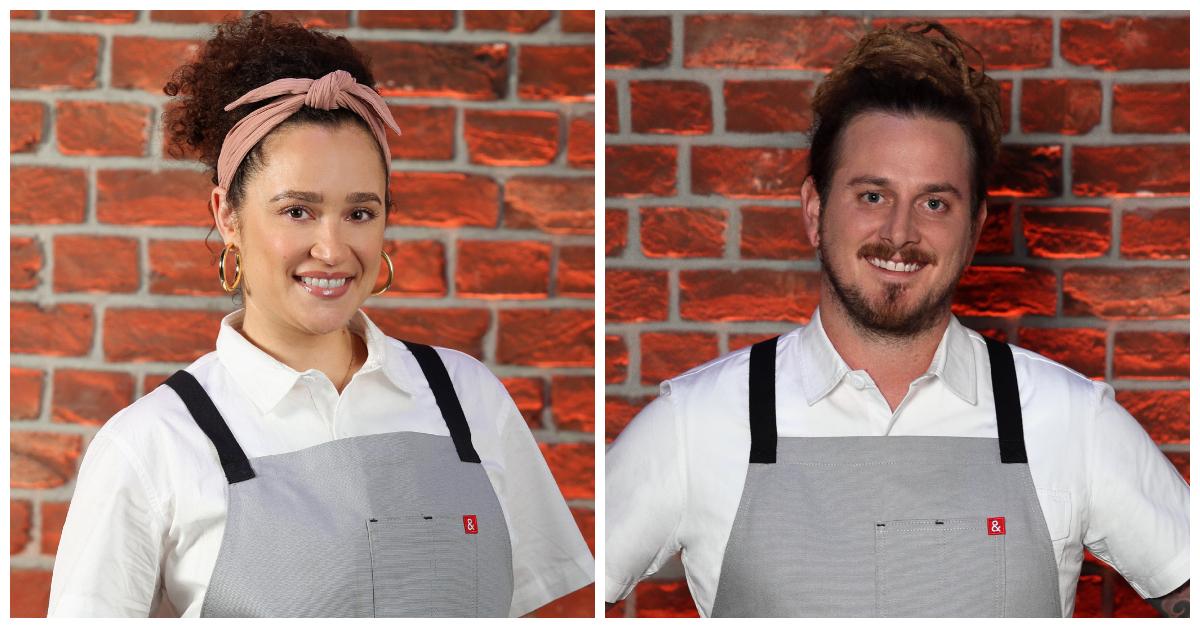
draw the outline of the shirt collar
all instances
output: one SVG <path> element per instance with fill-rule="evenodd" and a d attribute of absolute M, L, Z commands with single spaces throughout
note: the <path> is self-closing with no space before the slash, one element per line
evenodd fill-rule
<path fill-rule="evenodd" d="M 246 309 L 240 309 L 223 318 L 216 343 L 216 352 L 220 361 L 231 374 L 244 394 L 264 413 L 271 411 L 295 385 L 305 373 L 296 371 L 258 348 L 240 333 Z M 392 384 L 404 392 L 412 393 L 414 389 L 411 375 L 400 356 L 394 354 L 401 349 L 393 347 L 386 336 L 360 309 L 350 320 L 348 327 L 352 332 L 364 339 L 368 351 L 367 359 L 357 372 L 358 376 L 380 370 Z"/>
<path fill-rule="evenodd" d="M 799 330 L 798 337 L 800 385 L 810 406 L 831 392 L 851 370 L 834 348 L 823 329 L 818 308 L 814 313 L 809 324 Z M 971 405 L 977 402 L 977 386 L 974 350 L 968 330 L 952 315 L 926 374 L 938 377 L 958 396 Z"/>

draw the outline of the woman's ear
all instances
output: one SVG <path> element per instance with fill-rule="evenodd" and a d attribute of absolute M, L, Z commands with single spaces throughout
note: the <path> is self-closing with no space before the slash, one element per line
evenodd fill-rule
<path fill-rule="evenodd" d="M 213 213 L 214 220 L 217 228 L 225 244 L 231 243 L 240 248 L 240 243 L 236 227 L 236 221 L 233 208 L 227 199 L 227 191 L 223 188 L 218 186 L 213 188 L 210 197 L 210 209 Z"/>

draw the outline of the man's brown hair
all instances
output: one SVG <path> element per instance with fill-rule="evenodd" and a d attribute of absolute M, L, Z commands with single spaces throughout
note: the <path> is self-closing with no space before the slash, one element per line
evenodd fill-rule
<path fill-rule="evenodd" d="M 956 123 L 964 130 L 970 150 L 971 194 L 973 216 L 986 196 L 989 172 L 998 155 L 1002 130 L 998 84 L 984 73 L 982 55 L 948 28 L 933 22 L 914 22 L 892 29 L 880 30 L 865 35 L 818 87 L 813 101 L 814 127 L 811 136 L 809 170 L 823 205 L 827 201 L 833 173 L 838 161 L 842 131 L 856 115 L 869 112 L 882 112 L 910 116 L 921 115 Z M 967 50 L 979 58 L 978 69 L 966 62 Z"/>

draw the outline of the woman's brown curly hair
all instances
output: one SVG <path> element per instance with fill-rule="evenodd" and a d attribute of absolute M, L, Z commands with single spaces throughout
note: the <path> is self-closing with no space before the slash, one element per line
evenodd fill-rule
<path fill-rule="evenodd" d="M 865 35 L 818 87 L 813 102 L 815 118 L 810 150 L 810 171 L 822 202 L 826 202 L 838 155 L 840 134 L 857 114 L 878 111 L 908 115 L 920 114 L 957 123 L 967 136 L 972 162 L 972 210 L 976 212 L 986 197 L 988 173 L 998 157 L 1002 130 L 998 84 L 984 73 L 982 54 L 943 25 L 930 22 L 915 22 Z M 978 68 L 972 67 L 965 58 L 968 50 L 979 58 Z"/>
<path fill-rule="evenodd" d="M 226 112 L 223 108 L 249 91 L 280 78 L 318 78 L 338 69 L 349 72 L 358 83 L 371 86 L 375 84 L 367 58 L 345 38 L 307 29 L 297 23 L 275 22 L 269 13 L 257 13 L 245 18 L 226 21 L 218 26 L 213 37 L 204 44 L 193 61 L 177 68 L 163 88 L 164 93 L 174 98 L 162 116 L 170 156 L 181 157 L 187 151 L 197 152 L 202 163 L 210 168 L 214 186 L 217 182 L 216 167 L 222 144 L 229 130 L 242 118 L 270 101 L 251 103 Z M 347 109 L 322 110 L 304 107 L 275 130 L 297 124 L 317 124 L 335 126 L 347 123 L 357 124 L 369 132 L 367 124 Z M 247 177 L 257 171 L 263 163 L 260 141 L 246 156 L 238 167 L 228 190 L 228 200 L 235 208 L 241 204 Z"/>

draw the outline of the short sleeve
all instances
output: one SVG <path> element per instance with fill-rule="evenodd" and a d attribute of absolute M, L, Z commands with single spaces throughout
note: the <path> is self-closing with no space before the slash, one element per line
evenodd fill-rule
<path fill-rule="evenodd" d="M 664 395 L 651 402 L 632 420 L 606 452 L 605 529 L 605 600 L 611 603 L 624 599 L 642 579 L 655 572 L 681 549 L 678 534 L 686 505 L 683 454 L 676 418 L 670 396 Z"/>
<path fill-rule="evenodd" d="M 499 427 L 499 440 L 503 458 L 504 472 L 498 492 L 506 513 L 512 545 L 514 585 L 510 616 L 519 617 L 593 582 L 594 578 L 594 560 L 564 499 L 527 425 L 512 400 L 501 387 L 499 394 L 504 396 L 504 415 Z"/>
<path fill-rule="evenodd" d="M 1159 597 L 1173 591 L 1189 579 L 1189 521 L 1190 498 L 1188 485 L 1136 420 L 1114 400 L 1111 387 L 1099 383 L 1097 409 L 1086 442 L 1090 501 L 1082 541 L 1096 556 L 1110 564 L 1145 598 Z"/>
<path fill-rule="evenodd" d="M 48 613 L 49 617 L 146 617 L 151 614 L 159 581 L 164 529 L 160 506 L 151 494 L 144 470 L 115 439 L 106 437 L 102 430 L 92 442 L 83 459 L 64 525 L 53 571 Z"/>

